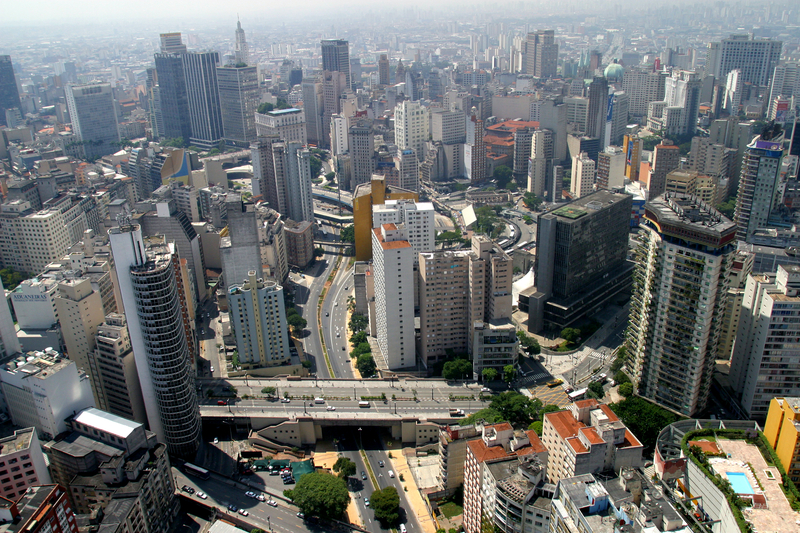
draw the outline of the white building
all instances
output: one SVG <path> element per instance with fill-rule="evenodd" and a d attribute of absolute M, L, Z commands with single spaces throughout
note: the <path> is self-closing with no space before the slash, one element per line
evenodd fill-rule
<path fill-rule="evenodd" d="M 118 148 L 111 143 L 119 141 L 116 107 L 112 90 L 110 83 L 98 83 L 78 86 L 72 85 L 65 87 L 65 97 L 74 134 L 77 140 L 85 142 L 81 147 L 85 158 L 92 159 L 116 152 Z"/>
<path fill-rule="evenodd" d="M 731 70 L 741 69 L 744 81 L 760 86 L 768 86 L 770 78 L 780 58 L 783 42 L 766 39 L 757 39 L 747 34 L 733 34 L 727 39 L 708 43 L 708 50 L 706 64 L 706 72 L 719 80 L 724 79 Z"/>
<path fill-rule="evenodd" d="M 414 253 L 414 263 L 418 263 L 418 254 L 435 251 L 435 212 L 432 202 L 416 202 L 404 200 L 386 200 L 384 204 L 373 205 L 373 228 L 379 228 L 386 224 L 396 224 L 399 230 L 403 231 L 406 239 L 411 245 Z"/>
<path fill-rule="evenodd" d="M 0 306 L 0 357 L 5 357 L 18 352 L 21 350 L 19 341 L 17 337 L 15 327 L 8 304 L 8 302 L 5 298 L 5 292 L 0 280 L 0 293 L 5 299 Z"/>
<path fill-rule="evenodd" d="M 23 427 L 35 427 L 39 435 L 44 439 L 51 439 L 68 429 L 65 419 L 74 413 L 88 407 L 94 407 L 94 399 L 89 378 L 85 373 L 79 371 L 75 362 L 66 359 L 53 349 L 48 352 L 29 352 L 27 356 L 21 356 L 7 363 L 0 371 L 0 383 L 13 424 Z"/>
<path fill-rule="evenodd" d="M 375 290 L 375 318 L 378 342 L 389 369 L 410 367 L 415 365 L 414 286 L 414 251 L 403 231 L 398 229 L 396 225 L 389 223 L 373 230 L 372 240 Z"/>
<path fill-rule="evenodd" d="M 570 191 L 574 198 L 579 198 L 587 195 L 593 192 L 596 167 L 595 163 L 584 151 L 573 157 L 572 164 L 572 173 L 570 185 Z"/>
<path fill-rule="evenodd" d="M 242 284 L 229 287 L 228 296 L 232 327 L 235 335 L 240 364 L 244 369 L 269 367 L 287 363 L 290 359 L 290 347 L 283 296 L 283 287 L 273 280 L 257 278 L 255 272 L 251 271 L 247 280 Z"/>
<path fill-rule="evenodd" d="M 740 69 L 736 69 L 729 72 L 727 75 L 724 99 L 723 108 L 730 114 L 735 116 L 738 115 L 740 105 L 741 105 L 742 94 L 744 86 L 742 73 Z"/>
<path fill-rule="evenodd" d="M 419 162 L 413 149 L 405 149 L 398 152 L 393 158 L 395 166 L 398 172 L 398 187 L 415 192 L 419 192 Z"/>
<path fill-rule="evenodd" d="M 306 118 L 304 110 L 293 108 L 269 111 L 263 114 L 259 113 L 255 113 L 255 123 L 257 135 L 262 136 L 277 135 L 283 142 L 297 142 L 303 145 L 307 144 Z"/>
<path fill-rule="evenodd" d="M 348 141 L 349 119 L 339 114 L 334 114 L 331 118 L 331 147 L 332 155 L 335 157 L 348 152 Z"/>
<path fill-rule="evenodd" d="M 429 139 L 429 119 L 428 110 L 421 105 L 418 101 L 410 101 L 406 100 L 398 104 L 395 108 L 395 143 L 401 149 L 413 149 L 420 161 L 424 159 L 425 142 Z"/>
<path fill-rule="evenodd" d="M 30 329 L 46 329 L 52 327 L 58 320 L 55 300 L 58 288 L 58 280 L 47 277 L 45 278 L 34 278 L 22 281 L 11 293 L 11 300 L 19 327 L 23 330 Z"/>

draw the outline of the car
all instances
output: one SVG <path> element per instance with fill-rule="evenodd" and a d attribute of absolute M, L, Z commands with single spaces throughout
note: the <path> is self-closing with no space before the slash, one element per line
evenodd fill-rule
<path fill-rule="evenodd" d="M 384 461 L 379 461 L 379 467 L 383 468 L 385 465 Z"/>
<path fill-rule="evenodd" d="M 330 316 L 328 311 L 327 313 L 326 311 L 325 316 L 328 317 Z"/>
<path fill-rule="evenodd" d="M 335 411 L 336 409 L 336 407 L 331 405 L 328 405 L 327 408 L 328 411 Z"/>
<path fill-rule="evenodd" d="M 487 387 L 483 387 L 481 390 L 481 392 L 492 392 L 492 389 L 491 389 Z"/>
<path fill-rule="evenodd" d="M 191 494 L 195 492 L 195 491 L 193 488 L 186 485 L 185 485 L 181 487 L 182 492 L 183 491 Z"/>
<path fill-rule="evenodd" d="M 266 502 L 269 506 L 276 507 L 278 506 L 278 503 L 274 500 L 271 499 Z"/>
<path fill-rule="evenodd" d="M 227 402 L 223 400 L 218 400 L 217 404 L 220 406 L 224 406 L 227 405 Z"/>
<path fill-rule="evenodd" d="M 338 302 L 335 302 L 334 307 L 338 307 Z"/>
<path fill-rule="evenodd" d="M 402 533 L 407 533 L 407 530 L 405 525 L 404 524 L 400 524 L 399 527 L 399 532 Z"/>
<path fill-rule="evenodd" d="M 349 286 L 345 286 L 344 290 L 348 290 L 349 288 Z"/>
<path fill-rule="evenodd" d="M 210 366 L 210 372 L 214 373 L 213 372 L 215 371 L 214 366 Z"/>
<path fill-rule="evenodd" d="M 200 333 L 200 335 L 204 335 L 205 333 L 205 329 L 203 328 L 201 328 Z"/>
<path fill-rule="evenodd" d="M 340 332 L 337 331 L 336 336 L 338 339 L 340 336 Z"/>
<path fill-rule="evenodd" d="M 289 398 L 283 398 L 279 401 L 281 401 L 281 403 L 290 403 L 291 401 L 291 399 Z"/>
<path fill-rule="evenodd" d="M 198 498 L 205 500 L 209 497 L 203 492 L 197 492 L 196 494 Z"/>
<path fill-rule="evenodd" d="M 342 346 L 342 351 L 346 351 L 346 347 L 344 346 Z"/>
<path fill-rule="evenodd" d="M 238 510 L 238 509 L 235 505 L 231 504 L 229 506 L 228 504 L 228 509 L 233 512 L 237 512 Z"/>
<path fill-rule="evenodd" d="M 283 484 L 286 485 L 292 484 L 294 483 L 294 479 L 292 478 L 284 478 L 283 480 Z"/>
<path fill-rule="evenodd" d="M 271 476 L 276 476 L 280 473 L 276 470 L 273 470 L 269 472 L 270 477 Z"/>
<path fill-rule="evenodd" d="M 214 445 L 215 444 L 218 444 L 219 442 L 218 438 L 216 436 L 213 440 Z"/>
<path fill-rule="evenodd" d="M 364 503 L 366 507 L 369 507 L 370 503 L 369 500 L 370 499 L 365 497 L 364 499 Z"/>
<path fill-rule="evenodd" d="M 249 514 L 249 512 L 243 509 L 239 509 L 238 512 L 240 515 L 244 516 L 248 516 Z"/>
<path fill-rule="evenodd" d="M 300 512 L 298 512 L 297 514 L 296 512 L 296 517 L 301 518 L 299 519 L 304 519 L 305 517 L 304 513 Z"/>
<path fill-rule="evenodd" d="M 264 495 L 260 494 L 259 493 L 256 497 L 257 500 L 261 502 L 265 502 L 266 501 L 266 497 Z"/>
<path fill-rule="evenodd" d="M 362 470 L 361 475 L 362 480 L 367 480 L 367 476 L 365 472 L 363 471 Z"/>
<path fill-rule="evenodd" d="M 245 496 L 252 498 L 255 498 L 255 493 L 251 491 L 247 491 L 246 493 L 245 491 Z"/>

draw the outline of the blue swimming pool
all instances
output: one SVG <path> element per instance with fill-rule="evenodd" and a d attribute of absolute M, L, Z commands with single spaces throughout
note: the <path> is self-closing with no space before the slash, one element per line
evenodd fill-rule
<path fill-rule="evenodd" d="M 731 472 L 726 472 L 726 476 L 731 484 L 733 490 L 738 494 L 754 494 L 754 491 L 745 473 Z"/>

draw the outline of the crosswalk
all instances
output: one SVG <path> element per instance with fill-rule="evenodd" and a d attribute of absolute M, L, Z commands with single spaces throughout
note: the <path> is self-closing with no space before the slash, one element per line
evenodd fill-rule
<path fill-rule="evenodd" d="M 540 382 L 544 380 L 548 380 L 552 379 L 552 376 L 544 370 L 536 370 L 529 372 L 525 377 L 521 377 L 515 382 L 519 386 L 526 387 L 535 383 Z"/>
<path fill-rule="evenodd" d="M 592 351 L 589 355 L 590 358 L 592 358 L 603 361 L 606 357 L 601 353 L 596 351 Z"/>

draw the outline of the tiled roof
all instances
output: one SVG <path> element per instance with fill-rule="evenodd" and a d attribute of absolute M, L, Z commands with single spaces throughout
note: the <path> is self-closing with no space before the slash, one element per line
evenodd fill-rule
<path fill-rule="evenodd" d="M 589 443 L 594 445 L 595 444 L 603 444 L 605 441 L 600 437 L 595 428 L 588 427 L 586 428 L 582 428 L 580 431 L 586 438 Z"/>
<path fill-rule="evenodd" d="M 584 425 L 576 420 L 575 419 L 570 411 L 566 410 L 563 411 L 553 412 L 545 414 L 545 416 L 553 426 L 556 431 L 562 439 L 565 439 L 576 436 L 578 432 Z"/>

